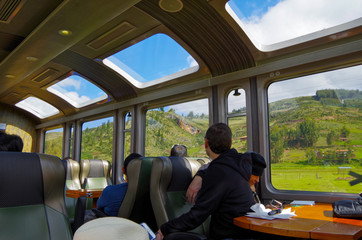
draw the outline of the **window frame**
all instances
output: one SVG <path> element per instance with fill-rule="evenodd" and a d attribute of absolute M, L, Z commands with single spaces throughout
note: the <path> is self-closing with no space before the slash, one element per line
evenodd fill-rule
<path fill-rule="evenodd" d="M 359 194 L 336 192 L 306 191 L 298 190 L 279 190 L 273 187 L 271 180 L 270 150 L 269 131 L 269 114 L 268 89 L 271 84 L 275 82 L 289 80 L 303 76 L 314 75 L 320 73 L 351 67 L 350 65 L 340 65 L 338 68 L 334 67 L 326 67 L 318 71 L 313 70 L 313 67 L 304 67 L 309 71 L 302 72 L 298 71 L 290 74 L 286 77 L 279 73 L 277 77 L 270 77 L 270 74 L 261 75 L 257 77 L 258 107 L 260 126 L 260 152 L 266 160 L 267 166 L 260 180 L 260 187 L 261 197 L 266 200 L 276 199 L 287 200 L 313 200 L 319 202 L 326 202 L 330 203 L 342 199 L 355 199 Z"/>

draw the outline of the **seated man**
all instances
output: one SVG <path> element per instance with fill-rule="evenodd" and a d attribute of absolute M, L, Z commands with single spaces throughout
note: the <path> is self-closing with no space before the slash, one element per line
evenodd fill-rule
<path fill-rule="evenodd" d="M 218 123 L 213 125 L 207 130 L 205 138 L 205 149 L 207 154 L 212 160 L 203 178 L 203 182 L 194 206 L 186 213 L 162 225 L 157 233 L 157 240 L 162 239 L 170 233 L 188 231 L 197 227 L 202 223 L 211 215 L 210 230 L 210 235 L 213 239 L 238 238 L 250 238 L 250 231 L 236 226 L 232 223 L 234 218 L 245 214 L 255 202 L 248 182 L 252 171 L 252 163 L 250 157 L 246 154 L 239 154 L 235 149 L 231 149 L 232 137 L 230 128 L 225 123 Z"/>
<path fill-rule="evenodd" d="M 23 146 L 23 142 L 21 138 L 17 135 L 10 135 L 5 133 L 1 131 L 0 134 L 0 151 L 20 152 L 22 152 Z"/>
<path fill-rule="evenodd" d="M 126 158 L 124 162 L 124 167 L 123 165 L 122 170 L 126 177 L 126 182 L 124 183 L 119 184 L 115 185 L 110 185 L 108 186 L 103 190 L 101 195 L 97 202 L 97 209 L 103 210 L 104 213 L 109 216 L 117 216 L 118 214 L 119 209 L 127 190 L 128 185 L 127 180 L 127 167 L 131 160 L 141 157 L 142 157 L 140 154 L 136 153 L 132 153 Z"/>
<path fill-rule="evenodd" d="M 187 157 L 187 150 L 186 146 L 178 144 L 176 144 L 172 147 L 171 151 L 170 156 L 183 157 Z"/>
<path fill-rule="evenodd" d="M 260 154 L 253 152 L 247 152 L 244 154 L 248 154 L 252 160 L 252 173 L 249 180 L 249 184 L 253 193 L 256 202 L 259 202 L 259 199 L 257 195 L 255 190 L 255 186 L 259 181 L 264 169 L 266 168 L 266 163 L 264 159 Z M 194 203 L 199 190 L 201 189 L 202 183 L 202 179 L 210 163 L 209 163 L 200 167 L 193 180 L 190 184 L 187 190 L 186 195 L 187 198 L 190 203 Z"/>

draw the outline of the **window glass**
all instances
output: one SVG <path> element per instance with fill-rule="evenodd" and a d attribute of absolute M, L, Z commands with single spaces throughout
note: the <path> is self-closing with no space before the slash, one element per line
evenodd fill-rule
<path fill-rule="evenodd" d="M 121 51 L 108 57 L 103 60 L 103 63 L 123 76 L 135 86 L 141 88 L 189 74 L 198 71 L 199 66 L 193 57 L 182 47 L 171 38 L 164 34 L 156 34 L 148 38 Z"/>
<path fill-rule="evenodd" d="M 42 119 L 55 115 L 59 113 L 59 110 L 50 104 L 38 98 L 34 97 L 29 97 L 21 101 L 14 105 L 25 110 Z"/>
<path fill-rule="evenodd" d="M 208 99 L 197 100 L 148 110 L 146 116 L 146 129 L 145 152 L 146 156 L 169 156 L 171 148 L 175 144 L 181 144 L 187 146 L 188 157 L 207 157 L 204 146 L 204 137 L 209 125 Z"/>
<path fill-rule="evenodd" d="M 227 121 L 230 128 L 232 132 L 232 147 L 236 149 L 239 152 L 243 152 L 247 151 L 247 136 L 246 113 L 246 108 L 245 91 L 242 89 L 233 89 L 228 95 L 227 102 L 228 106 L 227 111 Z"/>
<path fill-rule="evenodd" d="M 124 122 L 123 138 L 124 140 L 124 159 L 131 154 L 131 133 L 132 121 L 132 117 L 130 112 L 128 112 L 125 117 Z"/>
<path fill-rule="evenodd" d="M 354 184 L 355 177 L 349 173 L 362 174 L 362 77 L 362 66 L 356 66 L 307 76 L 271 84 L 268 90 L 269 108 L 269 126 L 271 173 L 271 182 L 276 189 L 357 193 L 361 192 L 362 183 Z"/>
<path fill-rule="evenodd" d="M 62 158 L 63 137 L 63 128 L 58 128 L 56 129 L 50 130 L 45 132 L 44 152 L 44 153 L 56 156 Z"/>
<path fill-rule="evenodd" d="M 96 159 L 107 160 L 112 163 L 113 143 L 113 117 L 107 117 L 109 118 L 104 118 L 96 120 L 83 123 L 82 130 L 81 155 L 81 159 Z"/>
<path fill-rule="evenodd" d="M 99 88 L 78 74 L 72 71 L 72 75 L 59 82 L 47 88 L 48 91 L 62 98 L 68 102 L 76 108 L 80 108 L 103 100 L 107 99 L 108 95 L 103 91 Z"/>
<path fill-rule="evenodd" d="M 74 159 L 73 152 L 74 136 L 74 125 L 72 124 L 70 128 L 70 132 L 69 147 L 68 145 L 69 149 L 69 156 Z"/>
<path fill-rule="evenodd" d="M 361 0 L 338 1 L 322 0 L 309 1 L 299 0 L 231 0 L 225 6 L 228 12 L 246 33 L 253 42 L 255 46 L 262 50 L 262 45 L 269 45 L 281 42 L 329 28 L 361 18 L 362 6 Z"/>

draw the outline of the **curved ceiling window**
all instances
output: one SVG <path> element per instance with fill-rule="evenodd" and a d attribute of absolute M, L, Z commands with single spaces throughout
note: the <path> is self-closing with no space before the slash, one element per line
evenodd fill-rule
<path fill-rule="evenodd" d="M 164 34 L 156 34 L 148 38 L 119 52 L 108 57 L 103 60 L 103 63 L 126 78 L 130 82 L 135 86 L 139 88 L 143 88 L 186 75 L 198 71 L 199 65 L 191 55 L 182 47 L 171 38 Z"/>
<path fill-rule="evenodd" d="M 245 0 L 230 0 L 225 7 L 228 12 L 246 33 L 257 48 L 262 51 L 269 51 L 281 48 L 303 42 L 320 37 L 326 34 L 330 34 L 361 25 L 362 19 L 362 1 L 358 0 L 341 1 L 319 0 L 310 1 L 300 0 Z M 332 27 L 336 30 L 330 29 Z"/>
<path fill-rule="evenodd" d="M 59 110 L 53 106 L 46 102 L 38 98 L 34 97 L 29 97 L 21 101 L 14 105 L 25 110 L 42 119 L 55 115 L 59 113 Z"/>
<path fill-rule="evenodd" d="M 107 99 L 108 95 L 103 91 L 99 88 L 81 76 L 76 73 L 72 73 L 72 75 L 57 83 L 47 88 L 48 91 L 62 98 L 68 102 L 75 107 L 79 108 Z"/>

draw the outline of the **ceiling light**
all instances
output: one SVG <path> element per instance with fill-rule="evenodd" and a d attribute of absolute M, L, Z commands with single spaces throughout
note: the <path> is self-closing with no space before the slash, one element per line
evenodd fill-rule
<path fill-rule="evenodd" d="M 58 31 L 58 35 L 59 34 L 63 36 L 68 36 L 72 35 L 72 31 L 66 29 L 62 29 Z"/>
<path fill-rule="evenodd" d="M 29 56 L 25 58 L 28 59 L 26 60 L 33 62 L 38 60 L 38 58 L 31 56 Z"/>
<path fill-rule="evenodd" d="M 8 78 L 15 78 L 15 76 L 10 74 L 6 74 L 5 77 Z"/>
<path fill-rule="evenodd" d="M 181 10 L 182 10 L 183 6 L 183 2 L 180 0 L 159 0 L 159 7 L 163 10 L 167 12 L 173 12 L 171 13 L 177 12 Z"/>

